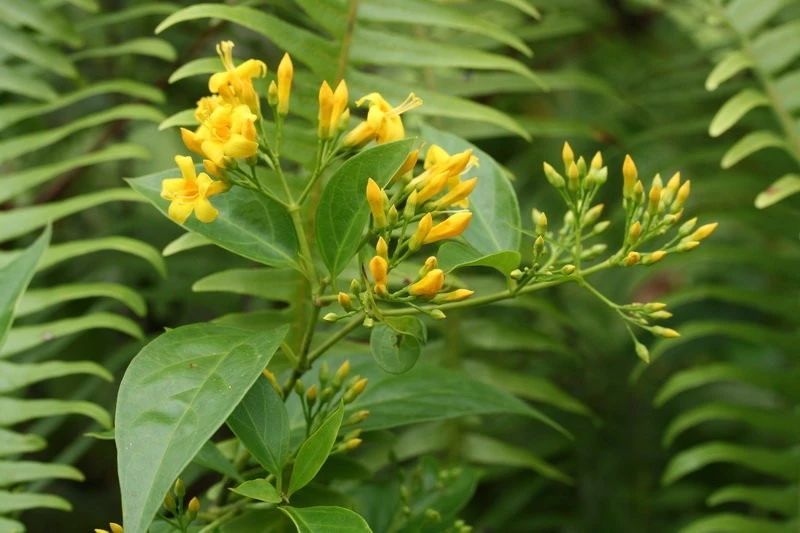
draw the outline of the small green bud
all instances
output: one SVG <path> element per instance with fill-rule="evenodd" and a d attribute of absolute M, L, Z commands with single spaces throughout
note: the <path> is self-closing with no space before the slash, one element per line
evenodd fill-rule
<path fill-rule="evenodd" d="M 352 293 L 357 294 L 361 292 L 362 288 L 361 284 L 359 280 L 354 278 L 353 280 L 352 278 L 350 285 L 350 289 Z"/>
<path fill-rule="evenodd" d="M 551 185 L 557 189 L 563 189 L 566 183 L 563 177 L 548 163 L 544 161 L 543 166 L 545 175 L 548 181 Z"/>
<path fill-rule="evenodd" d="M 163 507 L 167 510 L 173 513 L 177 510 L 177 505 L 174 496 L 168 492 L 165 497 L 163 501 Z"/>
<path fill-rule="evenodd" d="M 637 341 L 636 340 L 635 347 L 636 355 L 646 363 L 650 363 L 650 356 L 648 348 L 643 344 Z"/>
<path fill-rule="evenodd" d="M 278 90 L 277 85 L 274 80 L 269 83 L 267 98 L 268 104 L 271 108 L 277 106 L 278 102 Z"/>
<path fill-rule="evenodd" d="M 573 264 L 568 264 L 563 266 L 561 270 L 562 274 L 566 275 L 570 275 L 575 272 L 576 268 Z"/>
<path fill-rule="evenodd" d="M 597 204 L 591 208 L 585 213 L 583 221 L 583 226 L 588 226 L 592 224 L 597 221 L 602 213 L 605 204 Z"/>
<path fill-rule="evenodd" d="M 538 257 L 544 253 L 545 246 L 545 242 L 543 236 L 539 235 L 536 239 L 534 245 L 534 255 Z"/>
<path fill-rule="evenodd" d="M 305 392 L 305 387 L 302 381 L 298 379 L 295 383 L 294 388 L 295 392 L 300 396 L 302 396 Z"/>
<path fill-rule="evenodd" d="M 197 497 L 193 497 L 189 502 L 187 508 L 187 516 L 190 521 L 193 521 L 197 516 L 201 507 L 199 499 Z"/>
<path fill-rule="evenodd" d="M 444 312 L 439 309 L 435 309 L 431 311 L 430 310 L 429 317 L 430 315 L 433 319 L 440 320 L 446 318 L 446 316 Z"/>
<path fill-rule="evenodd" d="M 173 490 L 176 497 L 181 501 L 185 495 L 186 491 L 185 485 L 182 479 L 178 478 L 174 484 Z"/>
<path fill-rule="evenodd" d="M 592 231 L 595 234 L 599 234 L 606 230 L 609 226 L 610 225 L 610 221 L 605 220 L 607 221 L 603 221 L 596 223 Z"/>
<path fill-rule="evenodd" d="M 524 274 L 520 269 L 515 269 L 510 273 L 510 277 L 513 279 L 517 280 L 521 279 Z"/>
<path fill-rule="evenodd" d="M 323 316 L 323 320 L 330 322 L 334 322 L 338 321 L 341 317 L 337 314 L 333 312 L 329 312 Z"/>

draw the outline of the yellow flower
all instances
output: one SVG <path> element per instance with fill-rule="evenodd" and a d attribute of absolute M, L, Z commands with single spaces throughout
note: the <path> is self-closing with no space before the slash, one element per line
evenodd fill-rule
<path fill-rule="evenodd" d="M 247 158 L 256 155 L 258 147 L 255 125 L 256 115 L 252 113 L 246 105 L 220 105 L 213 109 L 208 117 L 195 132 L 182 128 L 181 133 L 183 141 L 189 149 L 203 155 L 219 167 L 225 167 L 225 158 Z"/>
<path fill-rule="evenodd" d="M 209 223 L 215 220 L 218 215 L 218 211 L 210 202 L 208 198 L 224 191 L 227 187 L 223 181 L 214 181 L 205 173 L 196 174 L 195 167 L 191 157 L 187 156 L 176 156 L 175 161 L 182 174 L 182 178 L 169 178 L 162 181 L 161 197 L 171 202 L 168 211 L 169 217 L 182 225 L 186 221 L 193 211 L 200 222 Z"/>
<path fill-rule="evenodd" d="M 421 279 L 415 283 L 409 286 L 409 293 L 415 296 L 419 296 L 431 298 L 437 294 L 441 289 L 444 283 L 444 272 L 440 269 L 437 268 L 430 271 Z"/>
<path fill-rule="evenodd" d="M 458 188 L 458 192 L 452 194 L 448 193 L 446 202 L 437 202 L 436 207 L 453 205 L 457 207 L 467 208 L 469 204 L 467 198 L 476 182 L 463 186 L 460 176 L 473 166 L 477 165 L 477 158 L 472 154 L 472 150 L 468 149 L 456 154 L 451 155 L 437 145 L 433 145 L 428 149 L 424 165 L 425 171 L 418 176 L 409 181 L 406 187 L 407 191 L 416 188 L 421 196 L 417 200 L 423 203 L 443 190 L 446 184 L 451 192 Z"/>
<path fill-rule="evenodd" d="M 386 294 L 388 281 L 388 264 L 387 260 L 377 254 L 369 261 L 369 269 L 375 283 L 374 290 L 376 294 Z"/>
<path fill-rule="evenodd" d="M 459 182 L 456 186 L 455 186 L 446 194 L 439 199 L 435 204 L 435 209 L 443 209 L 453 205 L 461 206 L 474 189 L 477 184 L 477 178 L 473 178 Z"/>
<path fill-rule="evenodd" d="M 294 71 L 292 62 L 288 53 L 285 53 L 277 69 L 278 91 L 278 97 L 277 110 L 280 115 L 287 115 L 289 110 L 289 104 L 293 75 Z"/>
<path fill-rule="evenodd" d="M 209 90 L 213 93 L 218 94 L 230 104 L 246 104 L 252 112 L 258 113 L 260 107 L 258 95 L 254 89 L 252 77 L 265 77 L 267 70 L 265 63 L 259 60 L 249 59 L 238 66 L 234 64 L 232 53 L 234 43 L 230 41 L 223 41 L 217 45 L 217 52 L 226 71 L 213 74 L 209 80 Z"/>
<path fill-rule="evenodd" d="M 441 240 L 455 237 L 461 234 L 467 227 L 471 220 L 473 214 L 469 211 L 462 211 L 452 215 L 442 222 L 432 227 L 425 237 L 423 243 L 428 244 Z"/>
<path fill-rule="evenodd" d="M 375 92 L 367 95 L 356 101 L 356 106 L 362 106 L 365 102 L 369 104 L 368 119 L 360 124 L 346 135 L 343 142 L 348 146 L 361 146 L 372 140 L 380 144 L 405 138 L 405 132 L 400 115 L 423 104 L 422 100 L 412 93 L 400 105 L 393 108 L 379 93 Z"/>
<path fill-rule="evenodd" d="M 385 210 L 384 193 L 377 183 L 371 178 L 369 178 L 366 190 L 366 195 L 370 210 L 372 214 L 375 227 L 380 229 L 386 226 L 387 222 Z"/>

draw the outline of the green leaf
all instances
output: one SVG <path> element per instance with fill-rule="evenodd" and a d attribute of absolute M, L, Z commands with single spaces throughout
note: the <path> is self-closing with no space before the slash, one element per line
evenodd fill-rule
<path fill-rule="evenodd" d="M 5 487 L 22 483 L 44 479 L 68 479 L 82 481 L 84 478 L 80 471 L 69 465 L 28 461 L 0 461 L 0 487 Z"/>
<path fill-rule="evenodd" d="M 772 132 L 765 130 L 751 132 L 734 144 L 723 156 L 721 163 L 721 167 L 725 169 L 729 168 L 750 155 L 763 149 L 770 147 L 778 147 L 785 148 L 786 144 L 784 140 Z"/>
<path fill-rule="evenodd" d="M 284 403 L 267 379 L 258 379 L 227 420 L 227 424 L 251 454 L 266 470 L 279 478 L 290 455 L 290 429 L 287 411 Z"/>
<path fill-rule="evenodd" d="M 38 451 L 46 447 L 46 442 L 41 436 L 30 434 L 22 434 L 0 428 L 0 457 L 4 456 L 13 455 Z"/>
<path fill-rule="evenodd" d="M 709 91 L 714 91 L 723 83 L 743 70 L 752 67 L 752 61 L 748 55 L 741 51 L 734 51 L 728 55 L 716 65 L 707 78 L 705 82 L 705 88 Z"/>
<path fill-rule="evenodd" d="M 90 402 L 42 399 L 32 400 L 21 400 L 13 398 L 0 397 L 0 426 L 9 426 L 26 421 L 39 418 L 77 414 L 89 417 L 105 427 L 111 427 L 111 418 L 106 410 Z"/>
<path fill-rule="evenodd" d="M 47 101 L 55 99 L 58 95 L 52 87 L 44 81 L 38 78 L 30 76 L 26 73 L 14 68 L 5 65 L 0 71 L 0 92 L 5 91 L 20 95 L 24 97 Z"/>
<path fill-rule="evenodd" d="M 112 202 L 123 201 L 142 201 L 139 197 L 131 191 L 123 188 L 113 188 L 77 196 L 60 201 L 20 208 L 0 213 L 0 243 L 26 234 L 50 223 L 90 208 Z"/>
<path fill-rule="evenodd" d="M 415 316 L 402 316 L 400 317 L 387 317 L 373 328 L 370 337 L 370 346 L 373 357 L 380 367 L 387 372 L 394 374 L 401 374 L 407 372 L 416 364 L 427 336 L 425 325 Z"/>
<path fill-rule="evenodd" d="M 718 137 L 727 131 L 732 127 L 745 115 L 750 111 L 755 108 L 769 105 L 769 99 L 762 93 L 753 89 L 744 89 L 732 97 L 720 108 L 711 121 L 709 128 L 709 135 L 713 137 Z"/>
<path fill-rule="evenodd" d="M 516 447 L 498 440 L 480 434 L 466 434 L 460 440 L 461 452 L 467 460 L 480 464 L 495 465 L 529 468 L 546 478 L 570 485 L 574 484 L 572 478 L 538 456 L 523 448 Z"/>
<path fill-rule="evenodd" d="M 246 295 L 250 295 L 272 301 L 293 302 L 297 300 L 298 293 L 304 285 L 304 281 L 297 271 L 286 269 L 257 268 L 259 269 L 232 269 L 214 273 L 199 280 L 193 284 L 192 290 L 196 292 L 227 292 Z"/>
<path fill-rule="evenodd" d="M 87 361 L 48 361 L 40 363 L 22 364 L 13 364 L 0 360 L 0 393 L 8 392 L 48 379 L 70 375 L 80 374 L 93 375 L 112 382 L 113 377 L 105 368 L 93 362 Z"/>
<path fill-rule="evenodd" d="M 13 22 L 17 25 L 25 26 L 51 38 L 57 40 L 74 47 L 79 46 L 82 42 L 80 35 L 76 32 L 69 20 L 56 10 L 46 8 L 42 3 L 23 0 L 4 0 L 0 5 L 0 17 L 6 22 Z"/>
<path fill-rule="evenodd" d="M 750 369 L 726 363 L 714 363 L 716 364 L 697 365 L 673 374 L 657 393 L 653 402 L 655 406 L 661 406 L 671 399 L 686 391 L 698 388 L 707 384 L 724 381 L 729 382 L 742 382 L 756 384 L 763 383 L 768 389 L 771 381 L 768 376 L 764 376 Z"/>
<path fill-rule="evenodd" d="M 139 18 L 154 15 L 167 15 L 176 11 L 181 6 L 170 2 L 147 2 L 143 3 L 132 4 L 121 9 L 110 10 L 106 12 L 97 14 L 91 17 L 87 17 L 79 22 L 76 26 L 83 31 L 93 28 L 118 24 Z"/>
<path fill-rule="evenodd" d="M 0 25 L 0 40 L 4 45 L 3 49 L 4 55 L 11 55 L 61 76 L 71 78 L 78 78 L 78 73 L 70 59 L 56 48 L 45 45 L 33 38 L 31 34 L 11 28 L 5 25 Z"/>
<path fill-rule="evenodd" d="M 720 488 L 710 495 L 706 501 L 709 506 L 723 505 L 727 503 L 745 503 L 764 510 L 779 513 L 785 516 L 793 516 L 797 511 L 798 506 L 797 497 L 798 486 L 793 484 L 783 487 L 731 485 Z"/>
<path fill-rule="evenodd" d="M 786 174 L 774 182 L 765 190 L 758 194 L 755 200 L 755 206 L 760 209 L 768 207 L 794 194 L 800 192 L 800 175 L 796 174 Z"/>
<path fill-rule="evenodd" d="M 510 251 L 515 252 L 519 250 L 521 239 L 521 220 L 518 202 L 513 188 L 498 165 L 491 157 L 468 142 L 452 134 L 440 131 L 424 124 L 422 131 L 423 138 L 428 142 L 439 145 L 450 154 L 471 148 L 479 161 L 479 166 L 471 170 L 469 174 L 478 178 L 477 186 L 470 196 L 470 210 L 473 214 L 473 219 L 462 237 L 476 250 L 482 254 Z"/>
<path fill-rule="evenodd" d="M 51 229 L 49 225 L 44 233 L 31 245 L 10 263 L 0 268 L 0 348 L 4 348 L 4 343 L 12 323 L 15 308 L 33 276 L 38 262 L 48 245 L 51 237 Z"/>
<path fill-rule="evenodd" d="M 141 159 L 149 157 L 149 152 L 142 147 L 134 144 L 120 143 L 89 153 L 72 158 L 65 158 L 53 163 L 27 168 L 15 173 L 9 173 L 0 179 L 0 203 L 18 196 L 22 193 L 77 168 L 105 162 L 136 158 Z"/>
<path fill-rule="evenodd" d="M 50 341 L 84 331 L 98 329 L 108 329 L 115 330 L 135 338 L 143 338 L 143 333 L 139 325 L 126 317 L 110 313 L 96 312 L 73 318 L 63 319 L 47 323 L 28 326 L 22 326 L 12 329 L 7 338 L 7 342 L 0 351 L 0 359 L 8 357 L 15 354 L 35 347 Z"/>
<path fill-rule="evenodd" d="M 800 464 L 800 457 L 795 449 L 783 451 L 744 445 L 733 444 L 725 442 L 707 442 L 685 450 L 674 456 L 667 465 L 661 480 L 663 485 L 668 485 L 710 464 L 719 463 L 730 463 L 745 467 L 789 481 L 796 480 L 797 469 Z"/>
<path fill-rule="evenodd" d="M 146 312 L 146 304 L 143 297 L 136 291 L 120 284 L 100 282 L 96 283 L 80 283 L 63 285 L 41 289 L 30 290 L 24 294 L 16 309 L 16 316 L 20 317 L 34 313 L 53 306 L 76 300 L 97 297 L 105 297 L 115 299 L 139 316 L 144 316 Z"/>
<path fill-rule="evenodd" d="M 408 139 L 373 147 L 363 151 L 340 166 L 329 180 L 323 192 L 317 212 L 317 241 L 323 260 L 334 278 L 345 268 L 357 251 L 369 219 L 369 209 L 366 199 L 366 186 L 369 178 L 374 179 L 379 185 L 384 186 L 405 161 L 415 140 Z"/>
<path fill-rule="evenodd" d="M 287 496 L 291 496 L 295 492 L 311 482 L 326 461 L 336 440 L 343 419 L 344 407 L 342 403 L 322 421 L 322 422 L 309 436 L 298 449 L 292 471 Z"/>
<path fill-rule="evenodd" d="M 752 43 L 752 54 L 761 69 L 771 74 L 782 70 L 795 60 L 800 50 L 800 21 L 795 20 L 773 28 L 769 28 L 758 34 Z"/>
<path fill-rule="evenodd" d="M 238 481 L 242 480 L 241 476 L 234 466 L 223 454 L 214 442 L 209 440 L 204 443 L 200 450 L 195 456 L 191 462 L 227 476 Z"/>
<path fill-rule="evenodd" d="M 238 486 L 229 490 L 249 498 L 269 503 L 280 503 L 283 499 L 274 486 L 265 479 L 256 479 L 246 481 Z"/>
<path fill-rule="evenodd" d="M 67 501 L 60 497 L 47 494 L 39 494 L 27 492 L 16 492 L 0 491 L 0 514 L 4 514 L 38 508 L 45 508 L 66 511 L 71 511 L 72 507 Z"/>
<path fill-rule="evenodd" d="M 275 201 L 260 194 L 238 187 L 210 199 L 220 213 L 217 219 L 208 225 L 191 216 L 183 226 L 187 229 L 204 236 L 217 245 L 244 257 L 270 266 L 281 267 L 300 268 L 297 262 L 298 250 L 297 239 L 290 216 L 284 207 Z M 127 180 L 133 189 L 142 195 L 162 212 L 166 217 L 168 202 L 160 197 L 161 183 L 166 178 L 175 177 L 178 173 L 176 168 L 138 178 Z"/>
<path fill-rule="evenodd" d="M 203 58 L 197 58 L 182 65 L 172 73 L 168 81 L 171 84 L 184 79 L 195 76 L 212 74 L 220 69 L 220 61 L 219 57 L 207 57 Z M 190 110 L 193 118 L 195 109 Z"/>
<path fill-rule="evenodd" d="M 680 529 L 680 533 L 717 533 L 721 532 L 732 533 L 788 533 L 794 528 L 790 525 L 776 522 L 769 519 L 746 516 L 729 513 L 721 513 L 704 517 L 694 521 Z"/>
<path fill-rule="evenodd" d="M 467 243 L 455 241 L 446 242 L 440 247 L 437 255 L 442 269 L 449 272 L 462 268 L 478 266 L 493 268 L 507 276 L 520 265 L 521 258 L 520 252 L 515 251 L 504 251 L 486 254 L 479 252 Z"/>
<path fill-rule="evenodd" d="M 506 392 L 484 383 L 472 379 L 464 373 L 425 365 L 419 365 L 411 371 L 397 376 L 389 376 L 368 386 L 365 391 L 352 405 L 353 410 L 368 409 L 371 415 L 361 425 L 365 431 L 390 428 L 427 421 L 450 419 L 471 415 L 496 414 L 518 414 L 539 420 L 565 435 L 569 435 L 565 429 L 544 414 Z"/>
<path fill-rule="evenodd" d="M 738 33 L 749 34 L 753 32 L 775 15 L 785 6 L 787 0 L 732 0 L 725 6 L 725 16 Z"/>
<path fill-rule="evenodd" d="M 177 53 L 171 44 L 163 39 L 148 37 L 130 39 L 121 43 L 113 45 L 109 45 L 93 48 L 88 48 L 72 54 L 72 59 L 76 61 L 91 59 L 126 56 L 133 56 L 137 55 L 153 57 L 161 59 L 165 61 L 173 61 L 177 58 Z"/>
<path fill-rule="evenodd" d="M 166 267 L 161 255 L 155 248 L 148 244 L 138 240 L 126 237 L 113 236 L 93 239 L 76 240 L 61 244 L 52 245 L 44 254 L 37 270 L 44 270 L 71 259 L 100 251 L 116 251 L 136 256 L 148 262 L 162 277 L 166 277 Z"/>
<path fill-rule="evenodd" d="M 36 131 L 28 134 L 18 135 L 0 142 L 0 163 L 4 163 L 18 157 L 55 144 L 62 140 L 83 130 L 120 120 L 143 120 L 158 123 L 163 119 L 163 115 L 157 110 L 151 106 L 139 104 L 125 104 L 84 116 L 61 126 Z"/>
<path fill-rule="evenodd" d="M 372 531 L 367 523 L 360 515 L 346 508 L 331 506 L 323 506 L 300 508 L 285 506 L 278 508 L 291 519 L 297 529 L 297 533 L 326 533 L 334 531 L 338 533 L 371 533 Z"/>
<path fill-rule="evenodd" d="M 162 250 L 162 255 L 166 257 L 188 250 L 214 244 L 206 237 L 197 233 L 187 232 L 182 235 L 171 242 Z"/>
<path fill-rule="evenodd" d="M 164 119 L 158 126 L 158 130 L 162 131 L 172 127 L 185 127 L 196 126 L 198 122 L 195 116 L 195 109 L 189 109 L 180 111 Z"/>
<path fill-rule="evenodd" d="M 170 485 L 235 408 L 269 361 L 285 335 L 286 327 L 256 334 L 241 329 L 211 324 L 194 324 L 173 329 L 160 336 L 143 348 L 130 364 L 120 385 L 116 414 L 116 439 L 118 454 L 118 469 L 122 494 L 124 524 L 133 531 L 144 531 L 150 523 Z"/>

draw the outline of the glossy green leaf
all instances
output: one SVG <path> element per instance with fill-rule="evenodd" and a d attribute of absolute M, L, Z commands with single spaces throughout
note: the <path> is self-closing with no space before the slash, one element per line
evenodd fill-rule
<path fill-rule="evenodd" d="M 161 131 L 174 127 L 189 127 L 196 126 L 198 122 L 195 116 L 195 109 L 189 109 L 180 111 L 166 118 L 158 124 L 158 130 Z"/>
<path fill-rule="evenodd" d="M 758 107 L 769 105 L 769 99 L 762 93 L 753 89 L 744 89 L 724 103 L 715 115 L 712 120 L 709 127 L 709 135 L 716 137 L 720 136 L 731 128 L 745 115 L 750 111 Z"/>
<path fill-rule="evenodd" d="M 89 114 L 63 125 L 16 136 L 0 141 L 0 164 L 21 156 L 45 148 L 81 131 L 87 129 L 119 120 L 140 120 L 158 123 L 163 119 L 163 115 L 153 107 L 141 104 L 126 104 Z"/>
<path fill-rule="evenodd" d="M 741 51 L 734 51 L 728 55 L 716 65 L 707 78 L 705 82 L 706 91 L 714 91 L 723 83 L 743 70 L 752 66 L 752 62 L 749 56 Z"/>
<path fill-rule="evenodd" d="M 3 53 L 16 57 L 61 76 L 71 78 L 78 78 L 78 73 L 71 60 L 56 47 L 49 46 L 38 41 L 31 34 L 0 24 L 0 41 L 4 42 Z"/>
<path fill-rule="evenodd" d="M 148 262 L 162 277 L 166 277 L 166 266 L 159 252 L 150 245 L 141 241 L 126 237 L 113 236 L 82 240 L 76 240 L 61 244 L 52 245 L 45 253 L 40 262 L 38 270 L 43 270 L 74 258 L 101 251 L 116 251 L 136 256 Z"/>
<path fill-rule="evenodd" d="M 0 428 L 0 457 L 38 451 L 46 447 L 46 442 L 43 438 L 37 435 L 29 434 L 21 434 L 5 429 Z"/>
<path fill-rule="evenodd" d="M 779 77 L 774 84 L 774 90 L 777 95 L 777 98 L 781 101 L 786 112 L 793 113 L 800 110 L 800 70 L 796 70 Z"/>
<path fill-rule="evenodd" d="M 727 169 L 752 154 L 769 147 L 786 147 L 785 141 L 771 131 L 761 130 L 762 131 L 751 132 L 735 143 L 723 156 L 721 163 L 721 167 Z"/>
<path fill-rule="evenodd" d="M 48 361 L 40 363 L 21 364 L 14 364 L 0 360 L 0 393 L 8 392 L 48 379 L 70 375 L 81 374 L 97 376 L 107 381 L 112 381 L 113 377 L 105 368 L 91 361 Z"/>
<path fill-rule="evenodd" d="M 123 285 L 115 283 L 99 283 L 80 283 L 56 286 L 43 289 L 30 290 L 23 296 L 16 309 L 16 315 L 19 317 L 34 313 L 53 306 L 76 300 L 97 297 L 104 297 L 111 298 L 123 304 L 138 316 L 144 316 L 146 312 L 146 304 L 143 297 L 136 291 Z"/>
<path fill-rule="evenodd" d="M 334 445 L 343 419 L 344 407 L 341 403 L 335 410 L 331 412 L 313 432 L 306 439 L 297 451 L 288 489 L 287 496 L 291 495 L 311 482 L 325 463 Z"/>
<path fill-rule="evenodd" d="M 401 374 L 407 372 L 416 364 L 427 336 L 425 325 L 415 316 L 402 316 L 400 317 L 387 317 L 380 323 L 373 327 L 370 338 L 370 346 L 373 357 L 380 367 L 387 372 L 394 374 Z"/>
<path fill-rule="evenodd" d="M 32 400 L 21 400 L 14 398 L 0 397 L 0 426 L 10 426 L 22 422 L 34 419 L 75 414 L 86 416 L 93 419 L 106 428 L 111 426 L 111 418 L 106 410 L 90 402 L 42 399 Z"/>
<path fill-rule="evenodd" d="M 283 499 L 274 486 L 265 479 L 256 479 L 247 481 L 229 490 L 249 498 L 269 503 L 280 503 Z"/>
<path fill-rule="evenodd" d="M 699 365 L 674 373 L 660 389 L 657 393 L 653 402 L 657 406 L 662 406 L 668 401 L 682 393 L 711 383 L 725 382 L 740 382 L 757 384 L 762 381 L 767 387 L 771 380 L 749 369 L 726 363 L 717 363 L 715 364 Z"/>
<path fill-rule="evenodd" d="M 238 187 L 210 199 L 220 213 L 214 222 L 207 224 L 200 222 L 195 217 L 190 217 L 183 226 L 187 229 L 207 237 L 210 241 L 234 253 L 255 261 L 272 266 L 299 269 L 297 261 L 298 249 L 297 239 L 290 216 L 284 207 L 275 201 L 255 192 Z M 178 173 L 177 169 L 172 169 L 142 177 L 128 180 L 132 187 L 166 215 L 168 202 L 160 197 L 161 183 L 166 178 L 175 177 Z"/>
<path fill-rule="evenodd" d="M 564 434 L 569 435 L 560 425 L 539 411 L 504 391 L 487 384 L 474 380 L 462 372 L 425 365 L 419 365 L 407 373 L 371 382 L 364 392 L 352 405 L 353 410 L 368 409 L 371 416 L 360 425 L 366 430 L 384 429 L 422 422 L 456 418 L 469 415 L 508 414 L 517 414 L 537 419 Z"/>
<path fill-rule="evenodd" d="M 130 364 L 121 383 L 117 401 L 116 420 L 116 439 L 118 454 L 118 467 L 123 503 L 124 526 L 134 531 L 144 531 L 158 509 L 165 494 L 174 480 L 236 407 L 273 355 L 286 333 L 286 327 L 256 334 L 236 328 L 211 324 L 194 324 L 170 330 L 145 346 Z"/>
<path fill-rule="evenodd" d="M 166 257 L 188 250 L 214 244 L 206 237 L 197 233 L 187 232 L 182 235 L 171 242 L 162 250 L 162 255 Z"/>
<path fill-rule="evenodd" d="M 521 220 L 518 202 L 513 188 L 499 166 L 490 156 L 464 140 L 452 134 L 440 131 L 426 125 L 422 130 L 423 138 L 428 142 L 439 145 L 450 154 L 471 148 L 479 161 L 479 166 L 470 170 L 469 175 L 479 178 L 477 185 L 470 197 L 470 210 L 473 214 L 472 221 L 462 236 L 474 249 L 483 254 L 509 251 L 518 252 L 521 240 Z"/>
<path fill-rule="evenodd" d="M 468 460 L 479 464 L 494 465 L 528 468 L 547 478 L 567 484 L 573 484 L 573 479 L 543 459 L 528 450 L 508 444 L 493 438 L 477 434 L 466 434 L 461 440 L 461 450 L 464 457 Z"/>
<path fill-rule="evenodd" d="M 38 346 L 42 344 L 53 340 L 85 331 L 97 329 L 108 329 L 115 330 L 135 338 L 141 338 L 143 333 L 139 325 L 126 317 L 110 313 L 100 312 L 94 312 L 79 317 L 63 319 L 36 325 L 16 327 L 9 332 L 6 343 L 0 351 L 0 359 L 8 357 L 15 354 Z"/>
<path fill-rule="evenodd" d="M 297 533 L 324 533 L 336 531 L 338 533 L 371 533 L 372 531 L 367 523 L 360 515 L 346 508 L 330 506 L 324 506 L 300 508 L 286 506 L 278 508 L 291 519 L 297 529 Z"/>
<path fill-rule="evenodd" d="M 266 379 L 258 379 L 228 418 L 227 424 L 251 454 L 266 470 L 277 477 L 281 476 L 290 453 L 290 429 L 288 415 L 284 402 Z"/>
<path fill-rule="evenodd" d="M 520 265 L 521 257 L 520 253 L 516 251 L 503 251 L 486 254 L 477 251 L 469 243 L 454 241 L 444 243 L 439 249 L 438 256 L 440 267 L 448 273 L 461 268 L 479 266 L 493 268 L 507 276 Z"/>
<path fill-rule="evenodd" d="M 142 38 L 134 38 L 115 45 L 108 45 L 92 48 L 87 48 L 75 53 L 71 56 L 74 61 L 123 56 L 145 56 L 158 58 L 167 61 L 174 61 L 178 55 L 170 43 L 162 39 L 150 37 L 144 37 Z"/>
<path fill-rule="evenodd" d="M 0 461 L 0 487 L 6 487 L 12 485 L 43 479 L 66 479 L 82 481 L 84 478 L 80 471 L 69 465 L 28 461 Z"/>
<path fill-rule="evenodd" d="M 407 158 L 414 141 L 407 139 L 373 147 L 363 151 L 343 164 L 333 175 L 328 182 L 322 194 L 316 217 L 317 225 L 316 239 L 323 260 L 334 278 L 345 268 L 357 251 L 369 219 L 369 211 L 365 194 L 369 177 L 384 186 Z"/>
<path fill-rule="evenodd" d="M 755 206 L 760 209 L 768 207 L 790 196 L 800 192 L 800 175 L 796 174 L 786 174 L 774 182 L 757 196 L 755 200 Z"/>
<path fill-rule="evenodd" d="M 7 533 L 26 533 L 25 525 L 18 521 L 7 518 L 0 516 L 0 531 L 3 531 Z"/>
<path fill-rule="evenodd" d="M 786 0 L 733 0 L 728 2 L 725 8 L 725 14 L 727 19 L 739 33 L 746 34 L 750 34 L 758 28 L 781 10 L 786 3 Z"/>
<path fill-rule="evenodd" d="M 295 302 L 305 283 L 297 271 L 286 269 L 257 268 L 259 269 L 232 269 L 214 273 L 199 280 L 193 284 L 192 290 L 196 292 L 226 292 L 254 296 L 272 301 Z"/>
<path fill-rule="evenodd" d="M 194 59 L 182 65 L 172 73 L 168 80 L 170 84 L 174 83 L 183 79 L 195 76 L 212 74 L 220 69 L 220 61 L 219 57 L 206 57 Z M 190 112 L 194 115 L 194 108 Z"/>
<path fill-rule="evenodd" d="M 39 494 L 27 492 L 16 492 L 0 491 L 0 514 L 3 514 L 37 508 L 45 508 L 66 511 L 72 510 L 72 506 L 67 501 L 60 497 L 47 494 Z"/>
<path fill-rule="evenodd" d="M 140 146 L 126 143 L 120 143 L 101 149 L 97 151 L 39 166 L 30 167 L 15 173 L 9 173 L 0 178 L 0 202 L 4 202 L 70 171 L 77 168 L 101 163 L 126 159 L 143 159 L 149 157 L 148 151 Z"/>
<path fill-rule="evenodd" d="M 793 516 L 798 510 L 797 492 L 798 488 L 796 483 L 782 487 L 762 486 L 730 485 L 720 488 L 710 495 L 707 500 L 709 506 L 723 505 L 729 503 L 745 503 L 767 511 L 777 512 L 787 516 Z"/>
<path fill-rule="evenodd" d="M 0 348 L 4 348 L 4 343 L 12 323 L 15 309 L 22 295 L 33 277 L 37 264 L 49 243 L 52 229 L 48 226 L 44 233 L 31 245 L 10 263 L 0 268 Z"/>
<path fill-rule="evenodd" d="M 782 70 L 795 60 L 800 52 L 800 21 L 794 20 L 773 28 L 767 29 L 756 36 L 752 43 L 752 54 L 761 68 L 769 73 L 774 73 Z"/>

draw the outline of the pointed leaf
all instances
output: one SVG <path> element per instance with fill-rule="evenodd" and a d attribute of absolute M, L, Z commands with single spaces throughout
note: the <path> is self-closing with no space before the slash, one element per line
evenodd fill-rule
<path fill-rule="evenodd" d="M 269 503 L 280 503 L 283 499 L 274 486 L 265 479 L 253 479 L 245 482 L 234 488 L 229 490 L 249 498 Z"/>
<path fill-rule="evenodd" d="M 336 531 L 338 533 L 373 533 L 366 521 L 359 515 L 353 511 L 342 507 L 326 506 L 299 508 L 284 506 L 278 508 L 291 519 L 297 529 L 297 533 L 324 533 Z"/>
<path fill-rule="evenodd" d="M 332 449 L 338 434 L 343 419 L 344 407 L 342 403 L 326 417 L 320 425 L 310 434 L 297 451 L 288 489 L 286 496 L 290 496 L 313 480 L 326 461 Z"/>
<path fill-rule="evenodd" d="M 768 207 L 794 194 L 800 192 L 800 175 L 796 174 L 787 174 L 774 182 L 757 196 L 755 200 L 755 206 L 760 209 Z"/>

